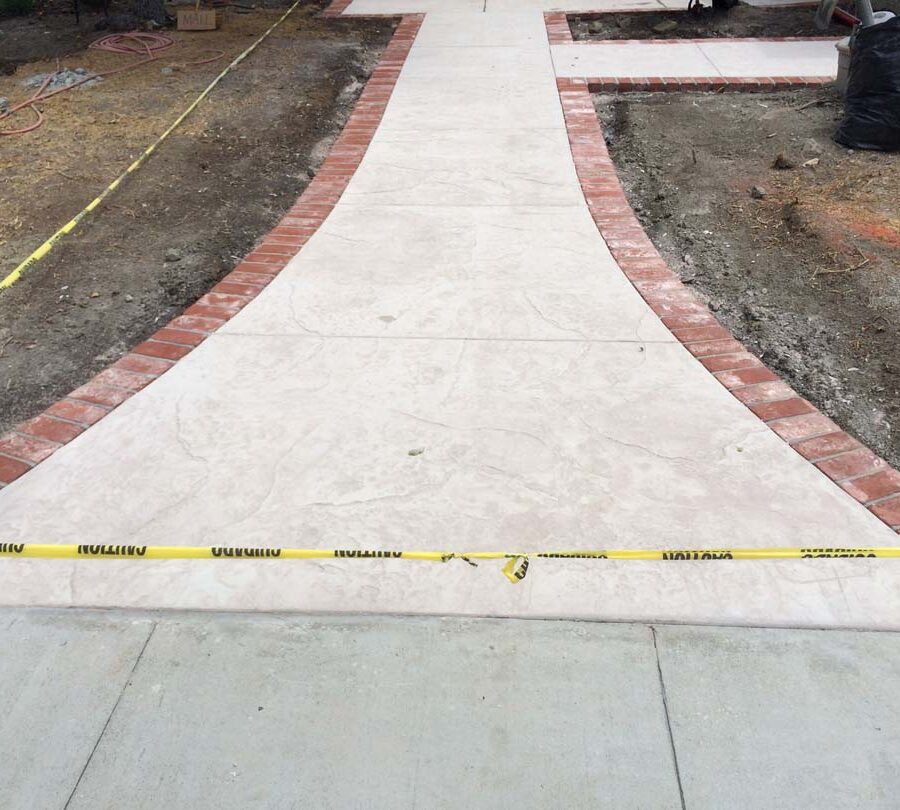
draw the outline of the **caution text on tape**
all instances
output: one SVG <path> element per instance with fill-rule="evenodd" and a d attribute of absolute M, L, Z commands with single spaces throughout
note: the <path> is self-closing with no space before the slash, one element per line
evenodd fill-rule
<path fill-rule="evenodd" d="M 689 561 L 768 560 L 829 558 L 900 558 L 900 547 L 815 547 L 700 549 L 624 549 L 514 552 L 506 551 L 443 552 L 422 550 L 314 549 L 271 547 L 191 546 L 167 546 L 108 544 L 42 544 L 1 542 L 0 557 L 22 557 L 56 559 L 137 559 L 152 560 L 185 559 L 307 560 L 320 559 L 377 559 L 443 562 L 459 559 L 473 565 L 486 560 L 506 560 L 502 572 L 513 583 L 523 580 L 533 559 L 579 559 L 625 561 Z"/>

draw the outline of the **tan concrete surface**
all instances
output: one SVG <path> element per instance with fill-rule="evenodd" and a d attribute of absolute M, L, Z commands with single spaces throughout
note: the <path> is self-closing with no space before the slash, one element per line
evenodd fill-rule
<path fill-rule="evenodd" d="M 284 274 L 222 331 L 92 429 L 0 493 L 0 535 L 4 541 L 516 550 L 548 548 L 894 545 L 897 536 L 794 453 L 732 397 L 672 339 L 621 276 L 589 218 L 570 157 L 547 42 L 536 41 L 541 10 L 498 17 L 448 0 L 455 13 L 427 19 L 370 150 L 334 213 Z M 0 604 L 76 605 L 581 617 L 784 625 L 898 627 L 900 564 L 890 561 L 751 562 L 710 564 L 541 561 L 521 585 L 510 586 L 493 565 L 339 561 L 326 563 L 41 561 L 0 560 Z M 460 129 L 438 114 L 408 129 L 421 110 L 434 110 L 426 86 L 439 98 L 444 75 L 453 105 L 465 105 L 465 88 L 483 70 L 496 82 L 495 115 L 465 119 Z M 503 89 L 514 78 L 526 88 L 506 105 Z M 491 98 L 481 93 L 472 102 L 486 111 Z"/>

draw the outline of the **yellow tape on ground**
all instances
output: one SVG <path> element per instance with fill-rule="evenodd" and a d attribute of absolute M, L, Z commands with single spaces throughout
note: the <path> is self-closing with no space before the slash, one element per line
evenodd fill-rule
<path fill-rule="evenodd" d="M 127 177 L 138 169 L 146 160 L 197 107 L 227 74 L 255 50 L 300 4 L 304 0 L 296 0 L 275 23 L 270 26 L 263 34 L 224 68 L 191 104 L 135 161 L 80 212 L 53 234 L 12 271 L 0 281 L 0 290 L 10 287 L 28 270 L 48 253 L 61 238 L 72 231 L 82 220 L 88 214 L 99 206 Z"/>
<path fill-rule="evenodd" d="M 704 561 L 831 558 L 900 558 L 900 547 L 861 547 L 698 549 L 634 549 L 513 552 L 499 551 L 448 552 L 436 551 L 402 551 L 355 549 L 322 549 L 238 547 L 156 546 L 101 544 L 37 544 L 0 542 L 0 556 L 63 559 L 231 559 L 307 560 L 316 559 L 393 559 L 440 562 L 460 559 L 472 565 L 484 560 L 507 560 L 501 572 L 513 583 L 523 580 L 533 559 L 577 559 L 647 561 Z"/>

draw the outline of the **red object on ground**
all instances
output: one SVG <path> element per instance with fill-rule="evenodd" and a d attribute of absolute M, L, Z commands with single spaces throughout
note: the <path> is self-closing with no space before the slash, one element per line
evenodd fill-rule
<path fill-rule="evenodd" d="M 128 33 L 108 35 L 90 44 L 89 48 L 120 54 L 144 55 L 142 58 L 121 67 L 111 70 L 86 76 L 78 81 L 49 92 L 44 91 L 60 71 L 58 66 L 57 71 L 47 77 L 35 94 L 25 100 L 10 107 L 6 113 L 0 115 L 0 122 L 27 108 L 35 114 L 36 120 L 26 127 L 8 130 L 0 130 L 0 136 L 24 134 L 33 131 L 42 125 L 44 117 L 36 104 L 95 79 L 107 77 L 139 66 L 158 59 L 161 52 L 175 45 L 175 40 L 167 35 L 147 32 L 130 32 Z M 224 56 L 224 52 L 216 51 L 215 56 L 194 62 L 184 63 L 184 67 L 204 64 L 214 61 Z"/>
<path fill-rule="evenodd" d="M 852 14 L 836 6 L 832 14 L 832 19 L 838 23 L 852 28 L 859 24 L 860 20 Z"/>

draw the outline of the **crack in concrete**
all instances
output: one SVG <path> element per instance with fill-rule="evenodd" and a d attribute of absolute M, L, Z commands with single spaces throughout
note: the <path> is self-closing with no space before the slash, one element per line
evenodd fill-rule
<path fill-rule="evenodd" d="M 565 332 L 569 332 L 578 336 L 582 339 L 588 338 L 584 333 L 577 329 L 563 326 L 562 324 L 546 315 L 533 301 L 527 292 L 523 292 L 523 296 L 528 304 L 541 320 L 559 330 Z"/>
<path fill-rule="evenodd" d="M 676 455 L 668 455 L 652 449 L 640 444 L 628 442 L 602 432 L 592 425 L 583 417 L 579 416 L 578 419 L 591 431 L 591 435 L 602 439 L 622 447 L 638 450 L 660 459 L 668 461 L 674 461 L 692 464 L 698 463 L 697 459 L 694 459 Z"/>

